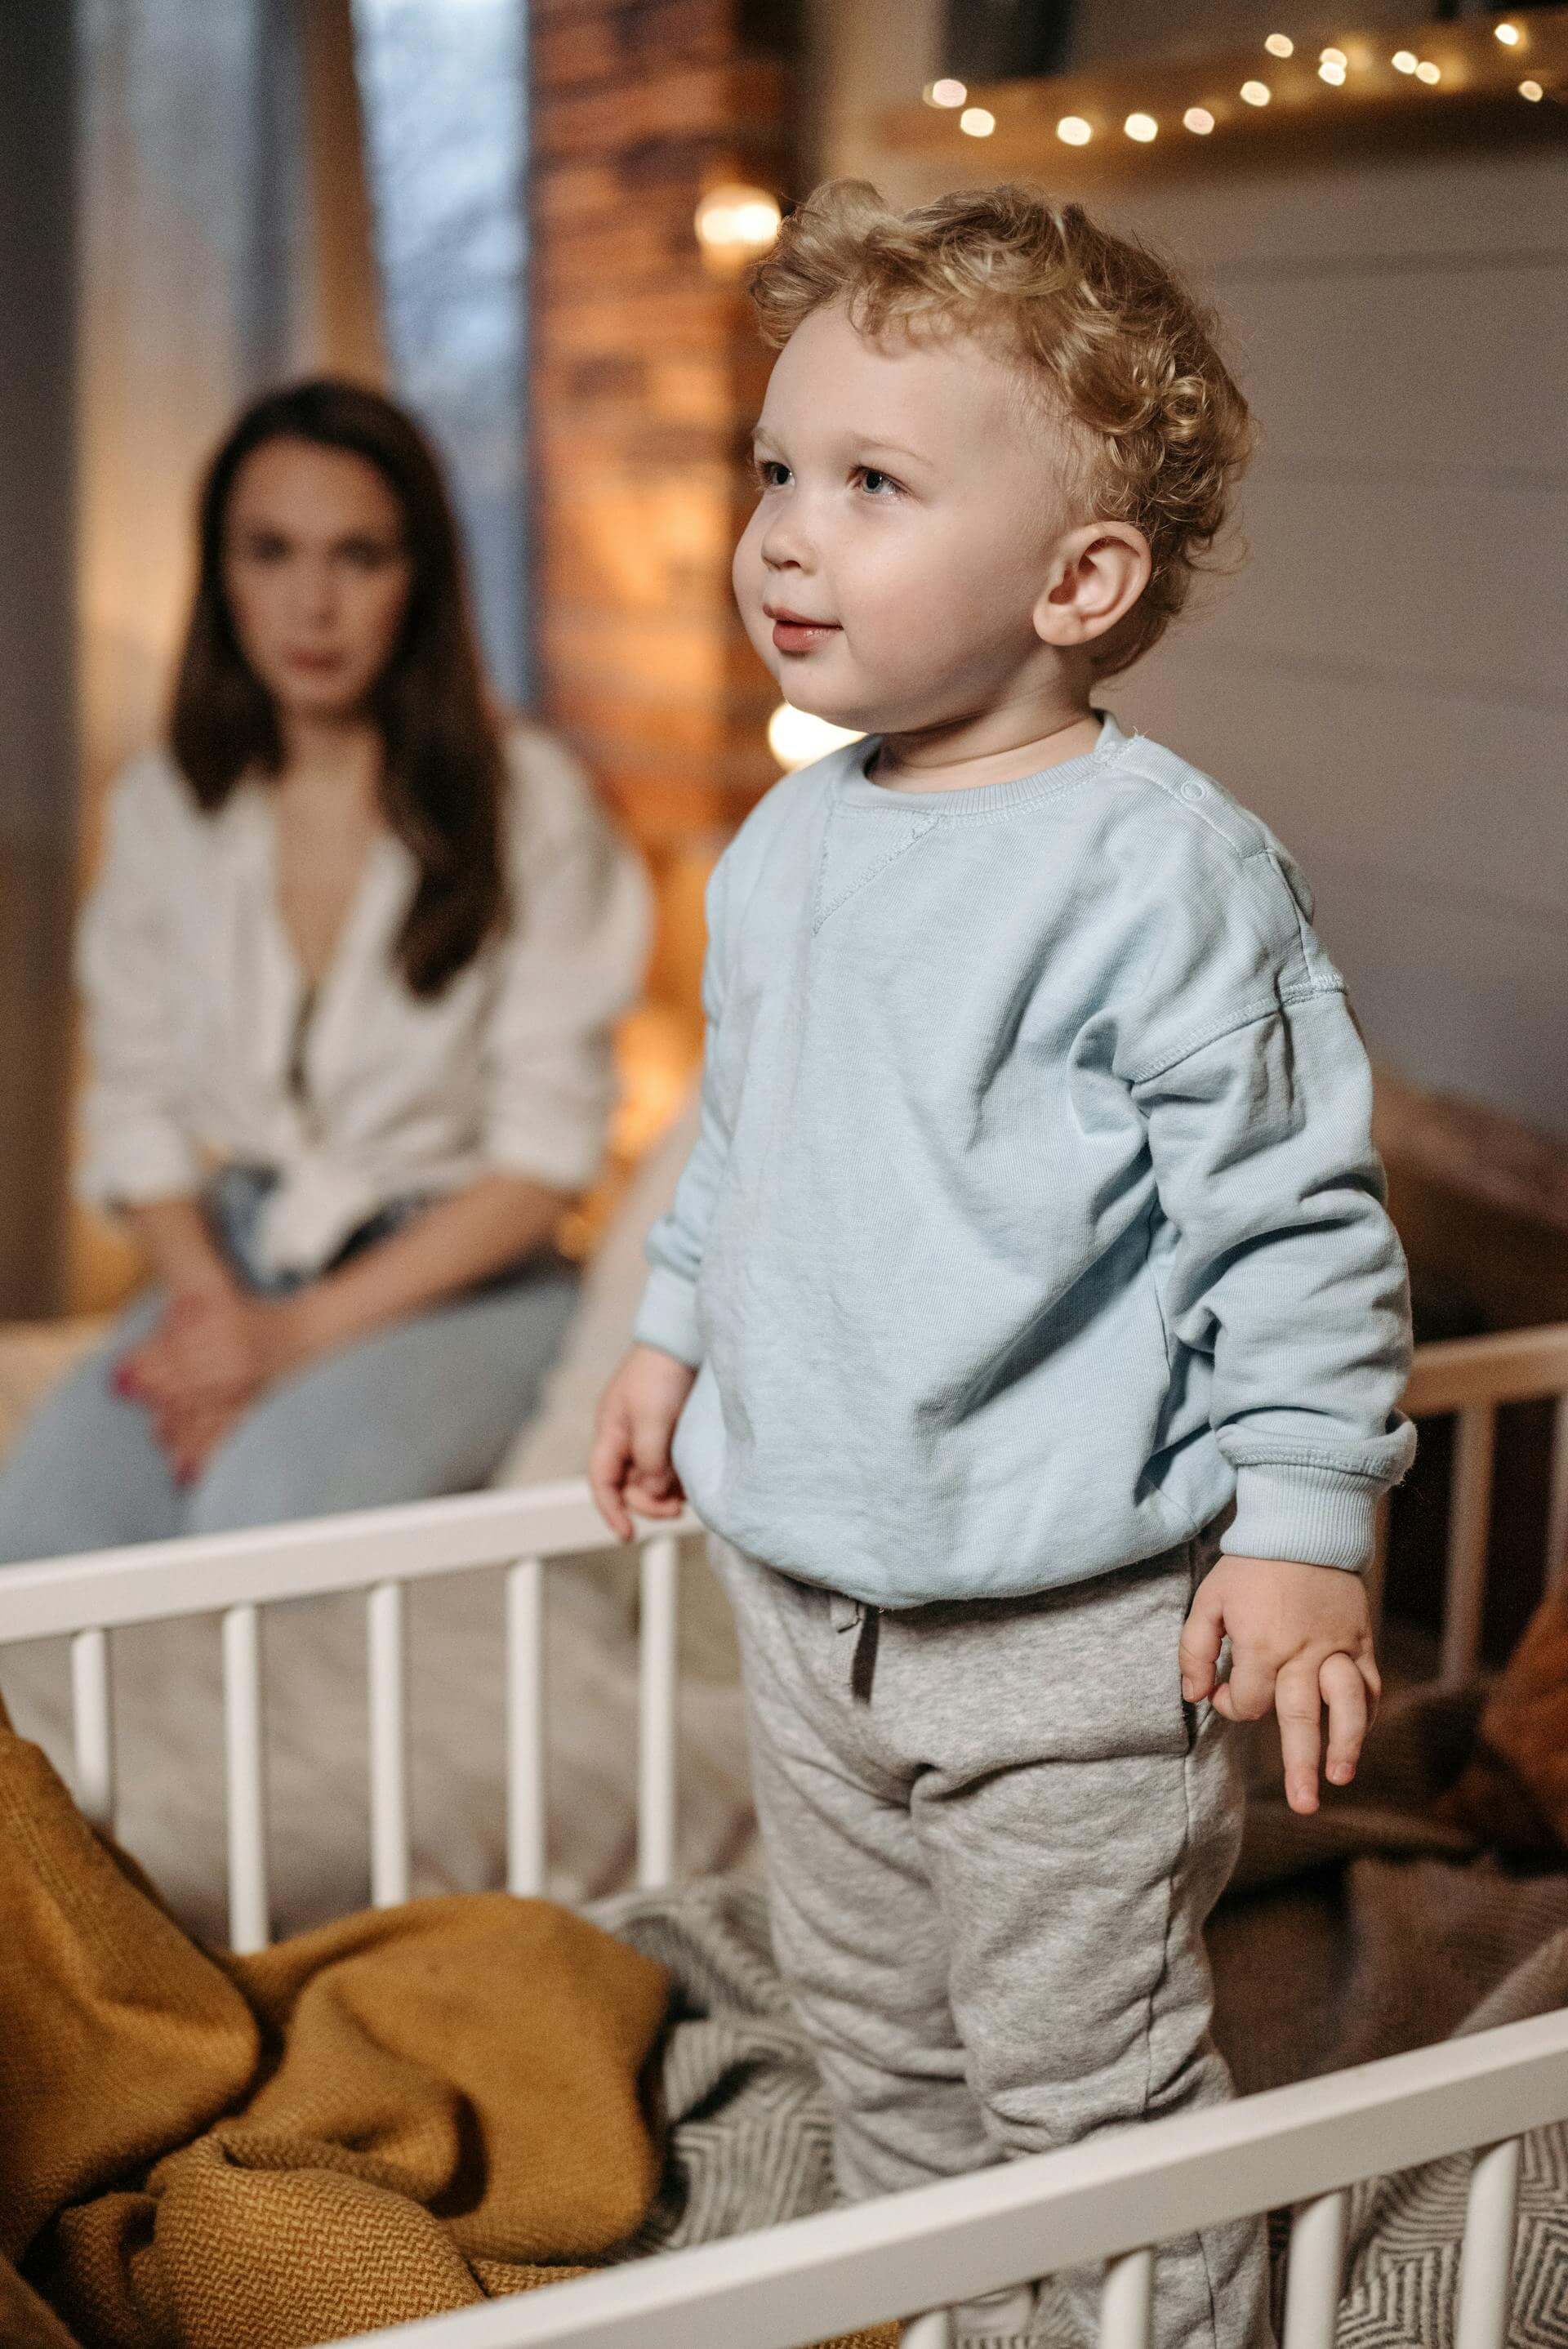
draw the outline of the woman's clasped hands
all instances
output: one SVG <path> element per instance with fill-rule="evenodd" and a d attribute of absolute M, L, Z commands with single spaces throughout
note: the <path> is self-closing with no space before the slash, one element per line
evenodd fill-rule
<path fill-rule="evenodd" d="M 298 1313 L 292 1299 L 253 1297 L 229 1283 L 175 1294 L 152 1334 L 121 1360 L 113 1380 L 119 1393 L 148 1409 L 175 1478 L 182 1485 L 194 1482 L 236 1422 L 260 1393 L 304 1360 Z"/>

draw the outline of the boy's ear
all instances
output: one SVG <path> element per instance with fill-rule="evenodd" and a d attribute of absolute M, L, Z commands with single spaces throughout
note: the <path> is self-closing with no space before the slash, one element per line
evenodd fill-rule
<path fill-rule="evenodd" d="M 1152 560 L 1146 537 L 1135 526 L 1112 520 L 1086 524 L 1064 536 L 1053 549 L 1049 578 L 1033 610 L 1034 626 L 1042 642 L 1063 649 L 1085 645 L 1106 634 L 1132 608 L 1148 585 Z"/>

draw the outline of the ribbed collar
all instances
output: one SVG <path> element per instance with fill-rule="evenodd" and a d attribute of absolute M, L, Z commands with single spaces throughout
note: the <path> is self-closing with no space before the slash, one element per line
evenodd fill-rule
<path fill-rule="evenodd" d="M 835 756 L 840 762 L 829 783 L 837 803 L 854 808 L 915 815 L 965 816 L 1005 812 L 1048 797 L 1080 782 L 1115 756 L 1129 740 L 1109 712 L 1101 712 L 1101 731 L 1093 750 L 1012 781 L 927 792 L 903 790 L 872 781 L 863 770 L 883 737 L 872 734 L 844 746 Z"/>

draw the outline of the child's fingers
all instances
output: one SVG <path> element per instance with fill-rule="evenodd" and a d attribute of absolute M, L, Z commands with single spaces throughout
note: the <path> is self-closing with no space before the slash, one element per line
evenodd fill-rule
<path fill-rule="evenodd" d="M 679 1516 L 685 1506 L 685 1496 L 672 1474 L 649 1479 L 634 1468 L 628 1476 L 624 1488 L 624 1497 L 631 1507 L 642 1516 L 668 1518 Z"/>
<path fill-rule="evenodd" d="M 1319 1676 L 1322 1698 L 1328 1710 L 1328 1734 L 1326 1774 L 1331 1785 L 1347 1784 L 1354 1775 L 1369 1721 L 1371 1692 L 1355 1659 L 1337 1651 L 1324 1661 Z"/>
<path fill-rule="evenodd" d="M 651 1493 L 667 1492 L 675 1482 L 670 1455 L 670 1424 L 662 1415 L 655 1414 L 634 1419 L 631 1432 L 631 1454 L 642 1485 Z"/>
<path fill-rule="evenodd" d="M 1215 1709 L 1232 1722 L 1257 1720 L 1265 1715 L 1275 1699 L 1275 1668 L 1250 1653 L 1244 1645 L 1238 1651 L 1233 1640 L 1233 1661 L 1229 1678 L 1216 1686 L 1213 1695 Z"/>
<path fill-rule="evenodd" d="M 670 1458 L 670 1426 L 666 1418 L 657 1413 L 634 1420 L 631 1431 L 632 1469 L 624 1483 L 625 1498 L 642 1516 L 668 1518 L 680 1515 L 685 1500 Z"/>
<path fill-rule="evenodd" d="M 1318 1772 L 1321 1749 L 1321 1702 L 1318 1672 L 1309 1661 L 1298 1660 L 1288 1663 L 1278 1674 L 1274 1702 L 1278 1719 L 1287 1801 L 1293 1810 L 1305 1815 L 1318 1807 Z"/>
<path fill-rule="evenodd" d="M 593 1497 L 607 1525 L 621 1541 L 630 1540 L 634 1528 L 621 1493 L 631 1458 L 624 1423 L 618 1413 L 605 1416 L 595 1435 L 588 1464 L 588 1479 Z"/>
<path fill-rule="evenodd" d="M 1190 1702 L 1202 1702 L 1212 1694 L 1223 1635 L 1222 1605 L 1218 1594 L 1207 1595 L 1206 1586 L 1201 1586 L 1193 1599 L 1181 1639 L 1178 1654 L 1183 1698 Z"/>

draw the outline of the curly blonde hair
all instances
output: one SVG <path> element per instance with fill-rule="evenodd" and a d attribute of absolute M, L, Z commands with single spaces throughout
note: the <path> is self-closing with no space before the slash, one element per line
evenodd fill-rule
<path fill-rule="evenodd" d="M 1017 181 L 949 192 L 902 213 L 889 207 L 869 181 L 828 181 L 786 217 L 776 243 L 748 284 L 764 340 L 779 348 L 814 310 L 842 302 L 856 330 L 875 340 L 892 325 L 969 333 L 1017 368 L 1024 393 L 1068 433 L 1078 460 L 1068 489 L 1090 517 L 1128 522 L 1145 534 L 1153 559 L 1150 582 L 1136 607 L 1092 652 L 1100 675 L 1120 671 L 1150 647 L 1185 603 L 1194 574 L 1225 522 L 1233 483 L 1251 453 L 1251 411 L 1216 347 L 1214 318 L 1150 249 L 1097 226 L 1078 204 L 1057 204 L 1041 191 Z"/>

